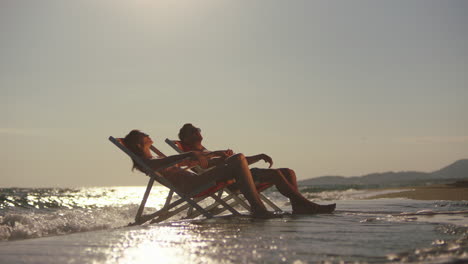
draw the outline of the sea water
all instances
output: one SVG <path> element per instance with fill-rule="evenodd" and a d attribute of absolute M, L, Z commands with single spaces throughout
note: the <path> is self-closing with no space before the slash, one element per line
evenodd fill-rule
<path fill-rule="evenodd" d="M 346 189 L 322 191 L 314 191 L 306 187 L 300 188 L 305 196 L 319 203 L 337 202 L 337 210 L 334 214 L 312 215 L 291 215 L 270 219 L 253 219 L 247 216 L 188 220 L 177 218 L 162 223 L 128 227 L 128 223 L 132 223 L 145 187 L 108 187 L 102 188 L 53 189 L 49 188 L 36 189 L 5 188 L 0 190 L 0 263 L 296 263 L 468 263 L 468 201 L 420 201 L 404 199 L 367 199 L 372 196 L 386 191 L 377 191 Z M 148 202 L 150 211 L 163 206 L 167 193 L 164 188 L 156 185 Z M 286 211 L 290 211 L 289 201 L 273 190 L 269 190 L 264 193 Z"/>

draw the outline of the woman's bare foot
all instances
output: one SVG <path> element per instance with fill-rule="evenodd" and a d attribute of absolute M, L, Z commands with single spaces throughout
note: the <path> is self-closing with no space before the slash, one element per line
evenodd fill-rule
<path fill-rule="evenodd" d="M 336 206 L 336 204 L 330 204 L 328 205 L 293 205 L 293 214 L 308 214 L 327 213 L 331 213 L 335 210 Z"/>

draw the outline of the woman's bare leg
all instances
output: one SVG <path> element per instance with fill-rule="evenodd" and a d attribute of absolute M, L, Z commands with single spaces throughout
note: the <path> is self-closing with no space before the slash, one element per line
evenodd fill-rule
<path fill-rule="evenodd" d="M 261 200 L 259 195 L 256 189 L 252 176 L 248 167 L 248 163 L 243 154 L 236 154 L 226 159 L 226 165 L 214 169 L 203 174 L 203 176 L 213 175 L 211 174 L 219 175 L 223 178 L 227 176 L 227 177 L 231 178 L 235 178 L 239 188 L 242 193 L 248 201 L 251 207 L 253 216 L 263 217 L 267 217 L 272 215 L 266 208 Z"/>
<path fill-rule="evenodd" d="M 226 159 L 227 167 L 238 171 L 235 174 L 236 181 L 240 190 L 245 197 L 249 202 L 252 208 L 252 214 L 263 214 L 268 212 L 265 206 L 261 200 L 257 190 L 248 166 L 247 160 L 243 154 L 236 154 Z"/>

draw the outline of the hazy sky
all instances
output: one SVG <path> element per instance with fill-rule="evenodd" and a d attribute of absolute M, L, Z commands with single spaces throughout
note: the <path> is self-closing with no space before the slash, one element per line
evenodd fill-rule
<path fill-rule="evenodd" d="M 137 185 L 146 184 L 145 175 L 130 172 L 131 161 L 107 140 L 108 136 L 123 136 L 131 129 L 138 128 L 152 135 L 157 146 L 167 153 L 174 153 L 162 142 L 166 137 L 175 138 L 180 127 L 187 121 L 201 127 L 207 148 L 218 149 L 228 148 L 247 154 L 268 153 L 274 158 L 275 166 L 294 168 L 300 179 L 325 175 L 354 176 L 374 172 L 410 170 L 433 171 L 468 155 L 468 1 L 394 1 L 293 1 L 157 0 L 22 1 L 13 0 L 0 2 L 0 175 L 0 187 L 51 187 Z"/>

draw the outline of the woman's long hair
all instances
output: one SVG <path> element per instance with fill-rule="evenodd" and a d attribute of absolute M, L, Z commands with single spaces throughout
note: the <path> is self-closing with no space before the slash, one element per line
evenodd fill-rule
<path fill-rule="evenodd" d="M 133 130 L 123 138 L 123 142 L 126 147 L 136 155 L 142 158 L 144 157 L 144 152 L 140 145 L 142 141 L 142 139 L 146 134 L 138 130 Z M 133 163 L 132 172 L 135 168 L 136 169 L 143 172 L 143 171 L 139 164 L 133 159 L 132 158 Z"/>

